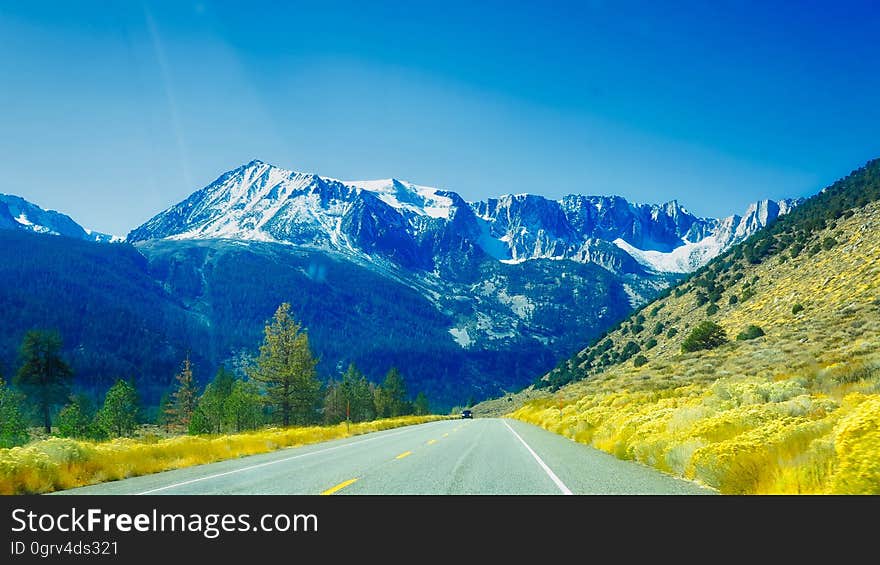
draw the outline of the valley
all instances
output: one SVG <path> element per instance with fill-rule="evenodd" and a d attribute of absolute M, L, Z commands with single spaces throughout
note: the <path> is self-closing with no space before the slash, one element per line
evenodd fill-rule
<path fill-rule="evenodd" d="M 182 358 L 190 351 L 199 382 L 206 382 L 222 364 L 237 372 L 255 350 L 263 325 L 281 302 L 290 302 L 314 342 L 324 379 L 336 378 L 353 362 L 375 383 L 393 366 L 401 369 L 411 390 L 427 393 L 437 409 L 445 410 L 521 388 L 711 258 L 794 209 L 800 201 L 758 201 L 743 214 L 720 219 L 697 218 L 675 201 L 660 205 L 633 204 L 614 196 L 569 196 L 557 201 L 534 195 L 507 195 L 469 204 L 454 192 L 391 179 L 353 182 L 291 171 L 256 160 L 228 172 L 121 238 L 92 236 L 68 217 L 5 195 L 0 202 L 0 235 L 9 242 L 0 248 L 1 301 L 16 309 L 0 339 L 0 365 L 13 372 L 22 335 L 31 328 L 58 328 L 81 389 L 98 397 L 117 377 L 133 378 L 147 405 L 157 406 Z"/>

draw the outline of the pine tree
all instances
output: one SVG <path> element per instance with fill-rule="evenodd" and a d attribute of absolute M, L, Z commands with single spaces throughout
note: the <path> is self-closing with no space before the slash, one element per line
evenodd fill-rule
<path fill-rule="evenodd" d="M 369 421 L 375 418 L 375 406 L 369 380 L 362 374 L 352 362 L 343 376 L 340 386 L 342 397 L 344 400 L 350 421 L 355 422 Z"/>
<path fill-rule="evenodd" d="M 172 422 L 173 412 L 171 398 L 171 390 L 164 392 L 161 397 L 158 408 L 156 419 L 156 424 L 163 426 L 166 432 L 169 432 Z"/>
<path fill-rule="evenodd" d="M 220 365 L 212 383 L 212 385 L 216 393 L 225 400 L 231 393 L 236 379 L 233 372 L 227 369 L 225 365 Z"/>
<path fill-rule="evenodd" d="M 16 376 L 16 384 L 24 393 L 28 401 L 36 407 L 42 418 L 46 434 L 51 434 L 51 414 L 54 406 L 65 403 L 69 395 L 73 372 L 60 356 L 62 342 L 58 333 L 35 330 L 30 330 L 24 337 L 21 348 L 21 355 L 24 362 Z"/>
<path fill-rule="evenodd" d="M 88 396 L 82 394 L 72 395 L 70 402 L 62 408 L 58 415 L 56 422 L 57 434 L 62 437 L 85 438 L 96 436 L 93 422 L 95 415 L 95 411 L 93 403 Z"/>
<path fill-rule="evenodd" d="M 352 400 L 351 415 L 352 421 L 357 422 L 370 421 L 376 418 L 375 405 L 373 399 L 372 383 L 370 383 L 364 375 L 360 375 L 357 380 L 354 389 Z"/>
<path fill-rule="evenodd" d="M 385 418 L 390 417 L 390 406 L 391 404 L 389 396 L 382 386 L 375 386 L 372 390 L 373 401 L 375 412 L 377 418 Z"/>
<path fill-rule="evenodd" d="M 104 404 L 96 416 L 97 423 L 110 437 L 123 437 L 132 435 L 137 425 L 138 420 L 139 404 L 136 389 L 130 382 L 120 379 L 106 393 Z"/>
<path fill-rule="evenodd" d="M 414 402 L 414 411 L 416 415 L 426 415 L 430 413 L 429 401 L 427 397 L 424 392 L 419 392 Z"/>
<path fill-rule="evenodd" d="M 256 386 L 250 382 L 239 380 L 235 380 L 230 394 L 224 403 L 224 423 L 237 433 L 246 430 L 255 429 L 262 423 L 262 414 L 261 410 L 262 402 Z"/>
<path fill-rule="evenodd" d="M 220 433 L 222 430 L 223 416 L 223 404 L 225 400 L 219 392 L 214 387 L 213 383 L 209 383 L 206 387 L 202 395 L 198 397 L 194 411 L 188 425 L 188 431 L 192 434 L 197 434 Z"/>
<path fill-rule="evenodd" d="M 227 399 L 232 392 L 235 380 L 234 374 L 221 365 L 213 381 L 206 386 L 203 394 L 199 397 L 189 425 L 189 432 L 194 434 L 209 433 L 221 433 L 224 419 L 224 406 Z"/>
<path fill-rule="evenodd" d="M 184 430 L 188 429 L 196 404 L 196 400 L 197 390 L 193 375 L 192 366 L 189 356 L 187 356 L 184 361 L 180 372 L 175 376 L 176 386 L 170 397 L 170 403 L 166 409 L 168 418 L 167 421 L 170 425 L 182 427 Z"/>
<path fill-rule="evenodd" d="M 711 321 L 707 320 L 697 325 L 683 341 L 681 347 L 682 352 L 690 352 L 713 349 L 727 342 L 727 338 L 725 330 L 719 325 Z"/>
<path fill-rule="evenodd" d="M 24 413 L 22 396 L 7 385 L 0 375 L 0 448 L 11 448 L 28 442 L 29 436 L 27 428 L 28 423 Z"/>
<path fill-rule="evenodd" d="M 392 367 L 387 374 L 382 386 L 385 401 L 387 405 L 387 415 L 391 417 L 395 417 L 407 414 L 411 412 L 411 407 L 407 401 L 406 396 L 406 388 L 404 379 L 396 367 Z"/>
<path fill-rule="evenodd" d="M 328 424 L 336 424 L 346 420 L 346 413 L 347 405 L 350 401 L 342 384 L 331 381 L 326 384 L 326 390 L 324 398 L 324 421 Z"/>
<path fill-rule="evenodd" d="M 260 354 L 250 375 L 252 379 L 264 387 L 267 402 L 277 413 L 282 425 L 315 423 L 317 416 L 317 408 L 320 401 L 320 384 L 316 375 L 317 361 L 310 351 L 307 333 L 301 327 L 290 315 L 290 303 L 282 303 L 276 311 L 270 324 L 265 327 L 263 344 L 260 348 Z"/>

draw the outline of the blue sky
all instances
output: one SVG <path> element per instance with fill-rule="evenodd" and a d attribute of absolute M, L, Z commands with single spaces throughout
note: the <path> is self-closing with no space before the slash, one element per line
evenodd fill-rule
<path fill-rule="evenodd" d="M 471 201 L 505 193 L 532 192 L 556 198 L 566 193 L 617 194 L 638 202 L 661 202 L 676 198 L 698 215 L 715 216 L 741 212 L 754 199 L 808 196 L 880 153 L 880 9 L 867 2 L 397 2 L 243 2 L 0 2 L 0 161 L 4 170 L 0 190 L 67 213 L 87 227 L 122 234 L 234 167 L 256 158 L 284 167 L 346 179 L 394 177 L 455 190 Z"/>

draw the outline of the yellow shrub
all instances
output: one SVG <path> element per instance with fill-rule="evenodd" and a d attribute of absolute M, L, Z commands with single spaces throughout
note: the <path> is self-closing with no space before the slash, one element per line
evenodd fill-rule
<path fill-rule="evenodd" d="M 838 462 L 831 489 L 834 493 L 865 494 L 880 494 L 880 396 L 876 395 L 862 399 L 851 413 L 841 420 L 835 431 L 836 435 L 835 448 Z M 860 398 L 864 395 L 852 395 Z"/>
<path fill-rule="evenodd" d="M 281 448 L 297 446 L 447 418 L 443 416 L 406 416 L 354 424 L 348 427 L 344 423 L 339 425 L 266 429 L 247 433 L 213 436 L 181 436 L 165 439 L 150 438 L 143 440 L 124 438 L 99 443 L 57 438 L 39 441 L 26 446 L 0 450 L 0 494 L 43 493 L 222 460 L 267 452 Z"/>
<path fill-rule="evenodd" d="M 604 391 L 574 399 L 560 410 L 559 405 L 544 399 L 525 404 L 510 416 L 547 428 L 622 458 L 635 460 L 702 483 L 726 493 L 779 493 L 880 492 L 880 395 L 850 394 L 841 402 L 806 387 L 803 380 L 750 377 L 731 377 L 704 385 L 691 385 L 654 391 Z"/>

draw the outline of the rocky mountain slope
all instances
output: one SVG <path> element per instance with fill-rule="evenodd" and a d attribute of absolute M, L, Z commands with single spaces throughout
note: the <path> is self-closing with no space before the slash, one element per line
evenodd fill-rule
<path fill-rule="evenodd" d="M 396 179 L 344 182 L 332 178 L 286 170 L 256 160 L 227 173 L 178 204 L 152 218 L 127 236 L 132 243 L 154 239 L 232 239 L 246 241 L 280 242 L 357 255 L 371 261 L 385 261 L 406 269 L 430 271 L 448 265 L 450 257 L 468 262 L 493 259 L 511 264 L 536 259 L 564 259 L 581 263 L 593 262 L 616 272 L 637 272 L 639 264 L 652 271 L 684 273 L 694 270 L 731 245 L 742 240 L 798 205 L 796 200 L 764 201 L 751 205 L 745 214 L 719 219 L 696 218 L 674 200 L 663 205 L 631 204 L 621 197 L 569 195 L 558 201 L 535 195 L 509 195 L 469 204 L 455 192 L 417 185 Z"/>
<path fill-rule="evenodd" d="M 64 236 L 89 241 L 108 242 L 122 239 L 109 235 L 83 228 L 67 215 L 51 210 L 45 210 L 21 197 L 0 193 L 0 229 L 29 231 L 30 232 Z"/>
<path fill-rule="evenodd" d="M 880 160 L 876 160 L 822 191 L 783 219 L 719 256 L 672 290 L 630 315 L 622 323 L 540 379 L 525 395 L 496 400 L 479 408 L 488 411 L 513 411 L 514 415 L 627 459 L 634 459 L 678 475 L 689 477 L 729 493 L 880 492 L 880 266 Z"/>
<path fill-rule="evenodd" d="M 16 346 L 30 327 L 58 327 L 82 382 L 100 394 L 104 382 L 124 373 L 137 377 L 146 402 L 156 402 L 171 378 L 180 352 L 190 350 L 199 363 L 198 376 L 206 381 L 220 363 L 232 364 L 257 349 L 263 324 L 280 302 L 287 301 L 310 332 L 324 378 L 334 377 L 353 361 L 376 381 L 392 366 L 400 367 L 413 393 L 424 390 L 440 410 L 520 387 L 581 347 L 714 254 L 788 212 L 797 202 L 758 202 L 743 215 L 719 220 L 695 217 L 676 202 L 659 205 L 634 205 L 619 197 L 571 196 L 556 201 L 533 195 L 512 195 L 469 204 L 456 193 L 396 180 L 346 181 L 290 171 L 254 160 L 228 173 L 132 231 L 120 249 L 82 247 L 44 234 L 57 234 L 88 240 L 88 234 L 65 216 L 45 212 L 23 201 L 10 206 L 6 226 L 21 234 L 1 250 L 9 285 L 1 290 L 0 300 L 16 304 L 17 313 L 0 338 L 0 365 L 14 368 Z M 100 325 L 117 328 L 122 336 L 109 343 Z M 151 298 L 146 301 L 120 280 L 130 280 Z M 137 340 L 139 323 L 150 329 L 150 340 Z"/>

